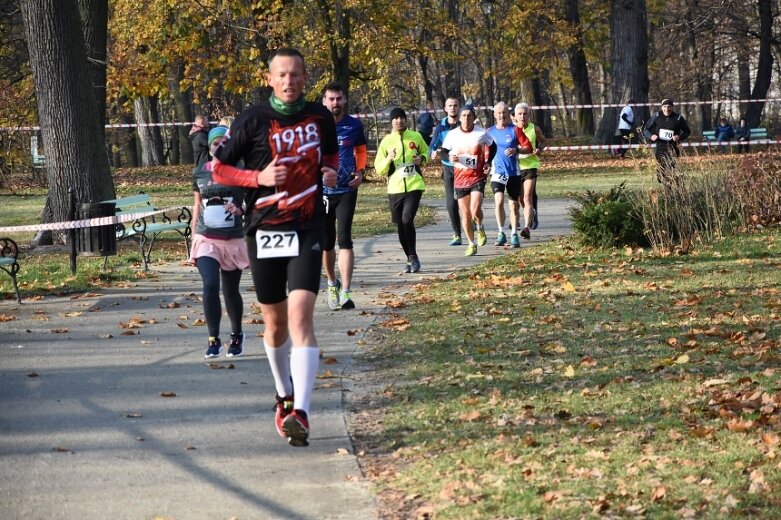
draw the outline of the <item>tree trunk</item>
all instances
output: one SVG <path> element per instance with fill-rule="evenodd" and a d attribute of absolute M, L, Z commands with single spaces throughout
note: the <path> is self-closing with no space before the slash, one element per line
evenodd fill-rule
<path fill-rule="evenodd" d="M 350 69 L 350 50 L 351 30 L 350 11 L 342 5 L 342 0 L 337 0 L 334 5 L 333 18 L 331 16 L 331 10 L 329 4 L 326 0 L 320 0 L 320 7 L 318 11 L 324 22 L 329 39 L 329 44 L 332 80 L 341 85 L 346 99 L 349 95 Z"/>
<path fill-rule="evenodd" d="M 773 36 L 772 32 L 773 18 L 773 12 L 772 5 L 775 0 L 758 0 L 759 9 L 760 33 L 759 62 L 758 62 L 756 79 L 751 94 L 751 99 L 764 99 L 770 87 L 772 75 L 773 62 L 773 58 L 771 46 Z M 760 124 L 761 115 L 764 108 L 764 102 L 754 102 L 749 104 L 746 113 L 746 118 L 747 124 L 751 127 L 758 127 Z"/>
<path fill-rule="evenodd" d="M 67 220 L 69 206 L 69 188 L 74 188 L 77 200 L 84 202 L 111 199 L 115 196 L 105 145 L 104 133 L 98 117 L 94 95 L 90 89 L 87 59 L 78 6 L 75 0 L 22 0 L 21 5 L 36 94 L 40 124 L 45 148 L 51 217 L 55 221 Z"/>
<path fill-rule="evenodd" d="M 122 141 L 121 152 L 124 158 L 123 163 L 129 167 L 138 167 L 139 165 L 137 148 L 136 143 L 136 131 L 132 128 L 124 128 L 119 130 L 122 136 Z M 133 118 L 124 113 L 120 113 L 120 120 L 122 124 L 134 124 Z"/>
<path fill-rule="evenodd" d="M 645 0 L 611 0 L 611 57 L 612 77 L 610 93 L 611 103 L 622 103 L 631 98 L 637 103 L 647 103 L 649 90 L 647 20 Z M 611 144 L 617 127 L 619 108 L 606 108 L 595 137 L 595 141 L 602 144 Z M 646 107 L 635 107 L 636 126 L 647 119 L 648 113 Z"/>
<path fill-rule="evenodd" d="M 574 43 L 567 48 L 570 72 L 573 80 L 573 91 L 576 104 L 592 105 L 592 99 L 588 69 L 585 53 L 583 49 L 583 39 L 579 13 L 578 0 L 565 0 L 565 20 L 570 24 L 575 37 Z M 579 109 L 575 109 L 576 135 L 594 135 L 594 122 L 593 109 Z"/>
<path fill-rule="evenodd" d="M 101 128 L 105 133 L 106 113 L 107 37 L 108 11 L 108 0 L 78 0 L 87 55 L 88 64 L 90 71 L 91 91 L 97 106 L 97 113 Z"/>
<path fill-rule="evenodd" d="M 181 60 L 171 66 L 169 78 L 169 88 L 174 104 L 175 119 L 179 122 L 193 122 L 193 117 L 191 102 L 191 88 L 181 91 L 181 82 L 184 78 L 184 61 Z M 175 133 L 178 138 L 178 146 L 179 154 L 174 154 L 172 149 L 172 156 L 177 155 L 179 160 L 176 164 L 192 164 L 194 161 L 192 146 L 188 136 L 189 130 L 189 126 L 181 125 L 177 125 L 175 129 Z"/>
<path fill-rule="evenodd" d="M 159 126 L 146 126 L 151 124 L 155 124 L 159 122 L 156 97 L 142 96 L 134 100 L 134 111 L 136 122 L 140 125 L 137 130 L 141 146 L 141 166 L 158 166 L 164 164 L 163 153 L 163 143 Z"/>

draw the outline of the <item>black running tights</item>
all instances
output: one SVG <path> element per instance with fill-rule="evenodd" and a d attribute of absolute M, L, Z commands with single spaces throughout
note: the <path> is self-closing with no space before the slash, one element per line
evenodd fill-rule
<path fill-rule="evenodd" d="M 220 332 L 220 324 L 222 312 L 220 297 L 220 285 L 222 280 L 222 291 L 228 316 L 231 322 L 231 332 L 237 333 L 242 331 L 241 319 L 243 312 L 243 301 L 239 288 L 242 270 L 224 271 L 220 269 L 219 262 L 213 258 L 204 256 L 198 258 L 196 264 L 203 281 L 203 305 L 209 336 L 218 337 Z"/>

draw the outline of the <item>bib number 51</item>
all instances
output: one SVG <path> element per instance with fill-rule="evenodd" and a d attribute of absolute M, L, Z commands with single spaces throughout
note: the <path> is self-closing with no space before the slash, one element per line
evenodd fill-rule
<path fill-rule="evenodd" d="M 298 256 L 299 252 L 299 243 L 297 231 L 267 231 L 257 230 L 255 237 L 256 239 L 257 251 L 256 255 L 258 259 L 291 257 Z"/>

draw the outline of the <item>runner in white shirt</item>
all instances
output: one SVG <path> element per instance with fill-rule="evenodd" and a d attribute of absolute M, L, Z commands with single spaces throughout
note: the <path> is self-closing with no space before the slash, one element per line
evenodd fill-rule
<path fill-rule="evenodd" d="M 454 185 L 455 195 L 458 202 L 462 228 L 468 240 L 465 256 L 474 256 L 477 252 L 477 245 L 484 246 L 487 242 L 483 221 L 482 205 L 487 175 L 492 160 L 496 152 L 496 145 L 484 129 L 475 127 L 475 113 L 473 108 L 467 105 L 461 108 L 459 115 L 459 127 L 449 131 L 441 147 L 448 156 L 454 167 Z M 477 243 L 475 243 L 475 229 L 477 233 Z"/>

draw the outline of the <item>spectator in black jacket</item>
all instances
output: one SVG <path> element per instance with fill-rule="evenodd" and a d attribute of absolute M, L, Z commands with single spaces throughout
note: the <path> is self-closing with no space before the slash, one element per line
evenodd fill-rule
<path fill-rule="evenodd" d="M 749 145 L 750 141 L 751 131 L 750 127 L 749 127 L 745 118 L 741 118 L 738 126 L 735 130 L 735 135 L 737 139 L 738 147 L 738 153 L 749 153 Z"/>
<path fill-rule="evenodd" d="M 668 98 L 662 101 L 661 110 L 652 116 L 646 124 L 645 130 L 647 138 L 656 144 L 655 158 L 659 164 L 657 178 L 660 183 L 668 185 L 678 182 L 675 174 L 676 160 L 680 155 L 679 143 L 688 138 L 691 132 L 685 118 L 681 115 L 673 111 L 673 101 Z"/>
<path fill-rule="evenodd" d="M 195 117 L 194 123 L 189 133 L 189 138 L 192 144 L 195 164 L 195 168 L 200 168 L 208 161 L 209 155 L 209 146 L 208 141 L 209 125 L 208 120 L 203 114 Z"/>
<path fill-rule="evenodd" d="M 425 111 L 422 110 L 417 120 L 417 129 L 428 146 L 431 142 L 432 132 L 437 123 L 434 109 L 434 105 L 431 100 L 427 100 Z"/>

